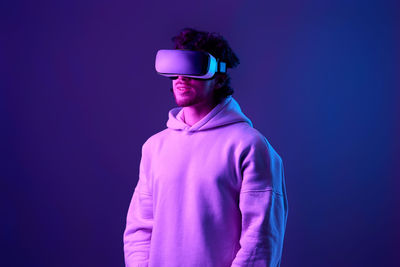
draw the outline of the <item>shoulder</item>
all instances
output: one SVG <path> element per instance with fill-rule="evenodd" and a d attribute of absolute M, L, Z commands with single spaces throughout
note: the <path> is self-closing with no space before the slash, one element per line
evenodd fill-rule
<path fill-rule="evenodd" d="M 144 143 L 142 147 L 142 152 L 150 151 L 152 150 L 165 140 L 165 139 L 169 134 L 170 131 L 172 131 L 168 128 L 154 134 L 147 139 Z"/>
<path fill-rule="evenodd" d="M 242 143 L 248 145 L 265 145 L 267 144 L 267 140 L 265 136 L 260 132 L 247 123 L 236 123 L 226 128 L 229 132 L 229 136 L 232 136 L 237 142 Z"/>
<path fill-rule="evenodd" d="M 237 143 L 241 148 L 244 153 L 249 152 L 254 152 L 259 151 L 259 153 L 265 153 L 272 157 L 277 159 L 278 161 L 282 161 L 279 155 L 272 146 L 268 140 L 260 131 L 245 123 L 241 123 L 236 126 L 234 131 L 232 131 L 235 136 L 234 137 Z"/>

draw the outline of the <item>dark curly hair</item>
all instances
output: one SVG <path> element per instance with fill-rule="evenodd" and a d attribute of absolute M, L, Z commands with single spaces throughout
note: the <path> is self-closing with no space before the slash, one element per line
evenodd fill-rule
<path fill-rule="evenodd" d="M 238 58 L 231 48 L 228 43 L 220 34 L 213 32 L 198 31 L 198 30 L 191 28 L 184 28 L 178 35 L 173 37 L 172 40 L 174 44 L 174 49 L 185 49 L 208 52 L 218 59 L 226 63 L 226 68 L 234 68 L 240 64 L 240 62 Z M 218 89 L 214 91 L 214 97 L 217 104 L 230 95 L 232 95 L 234 91 L 230 84 L 230 76 L 227 74 L 217 73 L 215 77 L 221 77 L 223 81 L 223 85 Z"/>

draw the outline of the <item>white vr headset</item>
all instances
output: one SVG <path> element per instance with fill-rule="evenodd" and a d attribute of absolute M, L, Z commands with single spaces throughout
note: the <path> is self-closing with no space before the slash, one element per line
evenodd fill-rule
<path fill-rule="evenodd" d="M 158 74 L 168 77 L 174 77 L 181 76 L 202 79 L 209 79 L 213 77 L 215 73 L 226 73 L 226 63 L 220 61 L 209 53 L 200 51 L 186 50 L 176 49 L 174 50 L 159 50 L 157 53 L 155 63 L 155 68 Z"/>

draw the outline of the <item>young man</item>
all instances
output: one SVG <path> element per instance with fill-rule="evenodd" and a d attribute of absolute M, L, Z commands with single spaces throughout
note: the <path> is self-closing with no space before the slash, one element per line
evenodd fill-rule
<path fill-rule="evenodd" d="M 252 127 L 252 122 L 242 113 L 238 104 L 231 96 L 233 92 L 226 69 L 236 67 L 240 62 L 224 38 L 217 34 L 198 31 L 187 28 L 174 38 L 175 50 L 160 50 L 156 60 L 156 69 L 162 75 L 172 78 L 173 94 L 178 107 L 170 111 L 166 129 L 150 137 L 143 146 L 139 177 L 128 212 L 124 241 L 125 262 L 127 266 L 184 266 L 280 266 L 283 243 L 287 217 L 287 202 L 282 160 L 262 134 Z M 204 57 L 209 61 L 205 65 Z"/>

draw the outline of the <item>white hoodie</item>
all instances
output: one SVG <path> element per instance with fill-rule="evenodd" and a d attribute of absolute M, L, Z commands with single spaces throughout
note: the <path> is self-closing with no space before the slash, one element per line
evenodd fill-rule
<path fill-rule="evenodd" d="M 184 121 L 182 108 L 175 108 L 170 111 L 166 129 L 150 137 L 143 146 L 139 180 L 134 192 L 127 216 L 127 223 L 124 235 L 124 249 L 126 266 L 182 267 L 201 266 L 279 266 L 281 258 L 287 215 L 287 201 L 282 160 L 263 135 L 253 128 L 251 122 L 242 112 L 237 102 L 230 95 L 193 126 L 188 126 Z"/>

